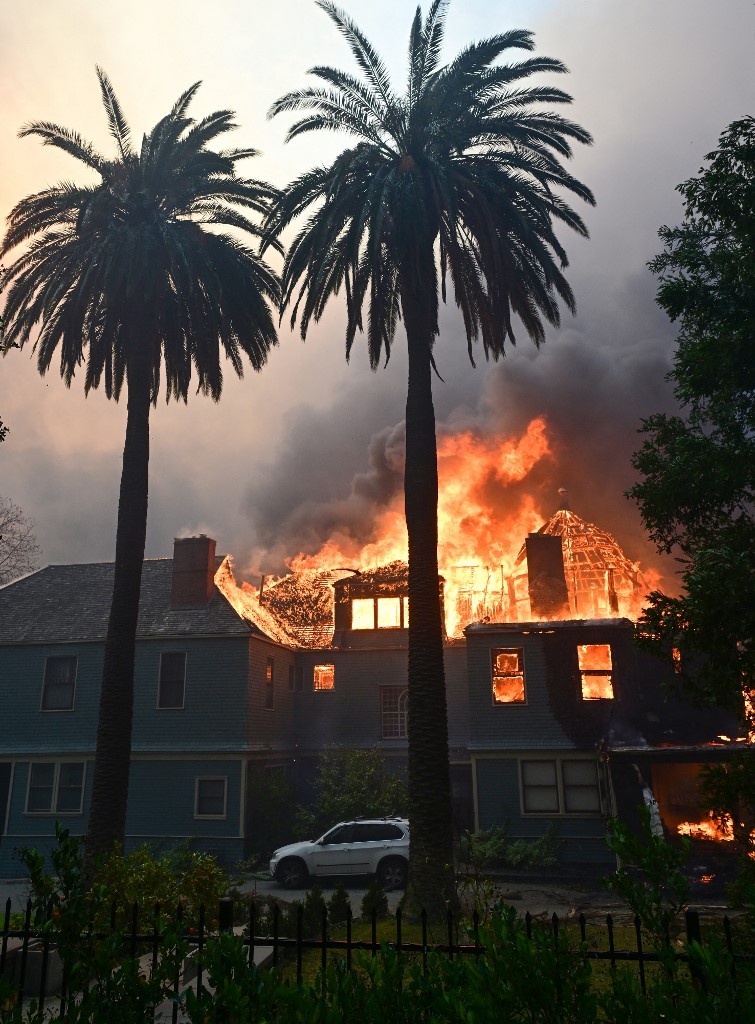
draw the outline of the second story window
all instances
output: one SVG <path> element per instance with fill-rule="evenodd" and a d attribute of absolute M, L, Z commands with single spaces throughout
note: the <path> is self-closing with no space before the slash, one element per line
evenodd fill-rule
<path fill-rule="evenodd" d="M 41 711 L 59 711 L 70 710 L 74 708 L 75 687 L 77 672 L 77 656 L 52 656 L 46 658 L 41 703 Z"/>
<path fill-rule="evenodd" d="M 493 648 L 492 653 L 492 695 L 494 704 L 515 703 L 523 703 L 525 699 L 523 648 Z"/>
<path fill-rule="evenodd" d="M 334 690 L 334 664 L 330 663 L 314 665 L 313 676 L 313 690 L 320 691 Z"/>
<path fill-rule="evenodd" d="M 185 692 L 186 654 L 182 652 L 162 652 L 160 660 L 160 670 L 157 709 L 180 709 L 184 708 Z"/>
<path fill-rule="evenodd" d="M 265 679 L 265 710 L 274 710 L 274 657 L 268 656 L 266 660 Z"/>
<path fill-rule="evenodd" d="M 579 667 L 581 679 L 581 694 L 583 700 L 613 699 L 611 648 L 609 644 L 577 645 Z"/>
<path fill-rule="evenodd" d="M 352 629 L 408 629 L 409 621 L 408 597 L 402 596 L 356 598 L 352 600 Z"/>
<path fill-rule="evenodd" d="M 381 713 L 381 736 L 385 739 L 407 738 L 407 719 L 408 689 L 404 687 L 392 686 L 380 687 Z"/>

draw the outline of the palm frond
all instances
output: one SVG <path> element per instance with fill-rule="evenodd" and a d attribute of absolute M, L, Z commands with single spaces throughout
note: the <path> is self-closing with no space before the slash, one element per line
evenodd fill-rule
<path fill-rule="evenodd" d="M 98 66 L 96 71 L 100 85 L 103 103 L 108 119 L 110 133 L 116 142 L 120 158 L 124 161 L 131 155 L 130 138 L 130 129 L 122 112 L 119 102 L 109 79 L 103 69 Z"/>

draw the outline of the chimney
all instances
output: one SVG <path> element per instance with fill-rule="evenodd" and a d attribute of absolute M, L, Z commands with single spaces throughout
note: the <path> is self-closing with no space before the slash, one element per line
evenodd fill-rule
<path fill-rule="evenodd" d="M 527 562 L 530 603 L 533 616 L 545 619 L 555 618 L 568 613 L 569 609 L 562 548 L 562 540 L 560 536 L 537 533 L 530 533 L 525 541 Z"/>
<path fill-rule="evenodd" d="M 214 590 L 215 560 L 216 541 L 203 534 L 195 537 L 179 538 L 174 539 L 173 575 L 172 580 L 171 607 L 175 609 L 202 608 L 207 606 Z"/>

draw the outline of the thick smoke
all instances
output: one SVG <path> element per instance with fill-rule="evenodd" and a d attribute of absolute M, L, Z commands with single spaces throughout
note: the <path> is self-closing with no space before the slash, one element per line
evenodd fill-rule
<path fill-rule="evenodd" d="M 545 417 L 553 456 L 541 460 L 523 481 L 502 487 L 492 483 L 487 496 L 503 522 L 519 504 L 523 492 L 534 495 L 545 518 L 557 509 L 559 487 L 567 487 L 573 511 L 615 534 L 630 558 L 659 567 L 659 561 L 642 528 L 636 508 L 623 495 L 634 479 L 630 458 L 641 442 L 638 431 L 642 417 L 673 406 L 673 397 L 665 379 L 673 349 L 674 330 L 654 304 L 654 280 L 646 273 L 629 277 L 618 295 L 605 295 L 600 303 L 592 302 L 589 313 L 563 325 L 538 353 L 525 337 L 499 364 L 475 370 L 470 366 L 456 315 L 446 310 L 437 350 L 444 381 L 435 384 L 439 437 L 467 429 L 483 438 L 495 434 L 518 439 L 535 416 Z M 404 449 L 403 421 L 369 431 L 386 411 L 379 374 L 368 391 L 359 379 L 334 413 L 301 411 L 291 423 L 280 449 L 247 497 L 246 507 L 257 536 L 247 564 L 256 571 L 279 572 L 293 555 L 317 553 L 326 541 L 335 540 L 343 551 L 356 550 L 374 540 L 378 515 L 401 492 Z"/>

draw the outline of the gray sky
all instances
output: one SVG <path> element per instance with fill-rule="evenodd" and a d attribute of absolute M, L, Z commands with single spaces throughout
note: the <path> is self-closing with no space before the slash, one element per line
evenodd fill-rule
<path fill-rule="evenodd" d="M 526 483 L 496 497 L 502 517 L 525 485 L 547 516 L 554 508 L 556 487 L 567 486 L 574 510 L 615 533 L 632 558 L 654 561 L 636 512 L 622 495 L 633 479 L 629 460 L 641 416 L 671 406 L 665 376 L 673 350 L 674 331 L 653 303 L 655 285 L 644 264 L 658 251 L 657 228 L 681 218 L 677 183 L 695 174 L 727 123 L 755 110 L 755 6 L 748 0 L 548 0 L 491 4 L 485 0 L 452 0 L 447 23 L 448 55 L 475 39 L 515 26 L 534 30 L 538 52 L 564 60 L 572 73 L 557 82 L 575 97 L 568 114 L 592 132 L 596 144 L 577 153 L 571 169 L 595 191 L 599 206 L 585 213 L 592 237 L 587 242 L 564 235 L 578 309 L 537 353 L 524 336 L 500 365 L 470 367 L 460 323 L 453 306 L 444 311 L 436 358 L 445 383 L 435 382 L 440 435 L 464 427 L 518 438 L 536 414 L 547 419 L 552 456 L 538 464 Z M 161 403 L 153 416 L 148 555 L 170 555 L 174 535 L 203 529 L 248 572 L 277 570 L 286 555 L 316 551 L 334 531 L 359 543 L 372 539 L 376 512 L 395 501 L 401 478 L 384 447 L 400 443 L 407 371 L 400 336 L 388 369 L 370 373 L 364 347 L 356 343 L 350 366 L 345 363 L 341 309 L 334 305 L 304 345 L 284 327 L 267 368 L 238 382 L 229 373 L 219 406 L 198 395 L 187 406 Z M 268 123 L 265 113 L 276 96 L 307 81 L 306 68 L 326 62 L 352 70 L 347 46 L 311 0 L 130 1 L 38 0 L 0 6 L 0 209 L 4 217 L 17 200 L 54 182 L 82 174 L 74 161 L 15 134 L 25 122 L 42 118 L 76 128 L 103 149 L 109 146 L 94 68 L 99 63 L 109 73 L 136 135 L 151 127 L 190 83 L 204 81 L 192 111 L 197 115 L 228 105 L 237 111 L 240 128 L 233 143 L 255 145 L 263 154 L 247 170 L 280 185 L 337 151 L 344 139 L 300 140 L 284 147 L 285 118 Z M 0 490 L 34 518 L 45 563 L 112 559 L 125 408 L 93 393 L 85 401 L 79 379 L 67 391 L 54 370 L 40 379 L 29 349 L 0 359 L 0 415 L 12 431 L 0 449 Z M 407 0 L 345 0 L 344 5 L 400 77 L 414 5 Z"/>

